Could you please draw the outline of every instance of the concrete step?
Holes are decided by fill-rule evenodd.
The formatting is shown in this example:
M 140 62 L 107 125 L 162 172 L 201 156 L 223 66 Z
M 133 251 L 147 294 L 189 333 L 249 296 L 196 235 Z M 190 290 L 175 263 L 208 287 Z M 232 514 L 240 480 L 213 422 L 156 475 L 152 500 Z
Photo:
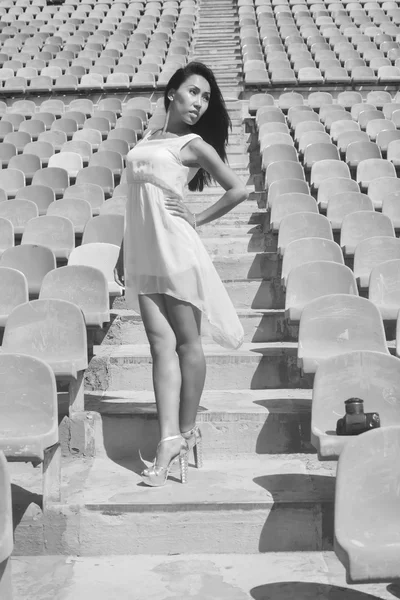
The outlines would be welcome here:
M 34 524 L 30 513 L 24 515 L 15 532 L 15 555 L 41 553 L 45 539 L 45 553 L 90 556 L 109 554 L 241 553 L 248 554 L 282 551 L 316 551 L 332 549 L 333 514 L 336 462 L 319 462 L 314 454 L 257 454 L 227 459 L 216 458 L 205 460 L 202 470 L 190 466 L 187 485 L 180 484 L 178 473 L 173 472 L 165 487 L 153 488 L 143 485 L 140 474 L 144 466 L 138 455 L 132 455 L 129 449 L 112 448 L 113 440 L 104 432 L 105 452 L 86 459 L 64 458 L 63 463 L 62 503 L 52 506 L 46 520 L 39 516 Z M 34 493 L 40 483 L 40 470 L 17 462 L 10 475 L 17 492 L 23 486 L 29 489 L 31 478 Z M 151 461 L 154 455 L 144 452 L 144 460 Z
M 196 600 L 311 600 L 324 600 L 336 598 L 343 600 L 392 600 L 400 595 L 399 585 L 373 584 L 355 586 L 346 584 L 345 571 L 333 552 L 320 552 L 284 552 L 248 555 L 217 554 L 197 555 L 190 552 L 184 556 L 135 556 L 133 569 L 131 556 L 116 556 L 108 555 L 95 557 L 67 556 L 24 556 L 12 558 L 12 567 L 15 595 L 13 600 L 75 600 L 95 598 L 99 600 L 144 600 L 178 600 L 192 598 Z
M 237 311 L 240 320 L 244 329 L 246 342 L 263 342 L 296 341 L 298 337 L 298 326 L 288 324 L 285 318 L 284 310 L 264 310 L 242 309 Z M 101 331 L 96 332 L 95 343 L 100 344 L 147 344 L 147 339 L 143 324 L 139 314 L 134 311 L 123 309 L 112 309 L 111 314 L 111 323 L 106 325 Z M 208 322 L 203 319 L 202 328 L 202 337 L 203 343 L 213 343 L 209 330 Z
M 207 367 L 205 389 L 255 389 L 310 388 L 313 378 L 302 376 L 297 365 L 297 342 L 262 342 L 260 343 L 244 343 L 239 350 L 228 350 L 216 344 L 204 344 L 204 350 Z M 148 344 L 118 345 L 108 345 L 94 346 L 94 355 L 85 374 L 85 387 L 86 391 L 101 390 L 107 391 L 126 390 L 133 390 L 137 391 L 153 389 L 152 374 L 152 363 Z
M 276 309 L 283 309 L 285 304 L 285 297 L 281 285 L 281 279 L 278 277 L 270 279 L 245 279 L 241 280 L 237 279 L 223 281 L 225 287 L 229 295 L 232 302 L 236 309 L 259 309 L 263 310 Z M 114 300 L 113 309 L 120 309 L 125 308 L 125 297 L 118 297 Z
M 205 460 L 212 460 L 216 455 L 220 458 L 254 454 L 315 453 L 310 441 L 311 390 L 206 390 L 202 396 L 197 419 L 202 431 Z M 96 391 L 85 394 L 85 409 L 101 414 L 101 421 L 95 421 L 98 431 L 93 433 L 96 443 L 96 452 L 103 449 L 106 443 L 107 453 L 116 454 L 137 455 L 138 451 L 151 455 L 155 453 L 158 434 L 155 400 L 153 391 L 119 391 L 109 392 Z

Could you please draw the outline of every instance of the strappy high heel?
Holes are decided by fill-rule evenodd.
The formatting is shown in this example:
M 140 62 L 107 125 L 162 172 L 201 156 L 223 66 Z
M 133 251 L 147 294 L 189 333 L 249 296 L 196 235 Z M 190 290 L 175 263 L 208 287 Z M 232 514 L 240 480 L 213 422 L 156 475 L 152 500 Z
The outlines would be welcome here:
M 196 426 L 187 432 L 181 432 L 182 437 L 187 441 L 188 447 L 189 450 L 193 449 L 194 459 L 196 468 L 200 468 L 203 467 L 203 443 L 201 431 L 198 426 Z
M 157 487 L 165 485 L 171 469 L 171 467 L 179 461 L 181 478 L 181 483 L 187 483 L 188 461 L 188 454 L 189 448 L 185 439 L 183 439 L 181 435 L 174 435 L 176 436 L 171 436 L 161 439 L 156 449 L 164 442 L 176 439 L 182 439 L 182 444 L 179 452 L 176 456 L 172 457 L 169 463 L 166 467 L 156 465 L 156 458 L 152 466 L 144 470 L 141 474 L 144 483 L 150 486 Z

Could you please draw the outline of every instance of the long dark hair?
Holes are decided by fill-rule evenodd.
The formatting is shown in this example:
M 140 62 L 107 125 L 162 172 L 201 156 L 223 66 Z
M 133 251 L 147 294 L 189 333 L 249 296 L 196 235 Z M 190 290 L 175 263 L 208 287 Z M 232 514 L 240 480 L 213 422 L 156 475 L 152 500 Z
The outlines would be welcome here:
M 206 111 L 197 123 L 192 127 L 192 131 L 198 134 L 215 149 L 223 161 L 226 161 L 226 146 L 228 139 L 228 132 L 231 127 L 231 121 L 223 97 L 212 70 L 202 63 L 193 61 L 188 63 L 185 67 L 178 69 L 172 76 L 167 84 L 164 95 L 164 104 L 166 112 L 170 103 L 168 96 L 169 91 L 173 89 L 177 90 L 191 75 L 198 75 L 206 79 L 210 86 L 210 99 L 208 107 Z M 211 175 L 201 167 L 189 184 L 190 191 L 202 191 L 205 185 L 211 183 Z

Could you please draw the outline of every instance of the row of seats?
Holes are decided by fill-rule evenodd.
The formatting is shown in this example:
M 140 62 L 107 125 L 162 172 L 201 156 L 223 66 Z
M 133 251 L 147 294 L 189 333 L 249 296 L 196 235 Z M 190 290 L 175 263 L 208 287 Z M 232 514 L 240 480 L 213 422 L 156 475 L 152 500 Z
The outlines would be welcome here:
M 29 12 L 29 25 L 24 21 L 24 12 L 19 15 L 19 20 L 10 20 L 10 11 L 0 16 L 0 83 L 6 91 L 29 91 L 74 90 L 84 88 L 104 89 L 118 87 L 122 88 L 164 85 L 177 68 L 186 64 L 196 18 L 196 3 L 192 0 L 171 0 L 164 3 L 154 2 L 146 6 L 141 2 L 129 3 L 114 3 L 111 8 L 105 5 L 97 5 L 93 10 L 85 4 L 75 10 L 70 6 L 60 7 L 59 11 Z
M 304 2 L 298 4 L 259 2 L 249 2 L 239 5 L 239 25 L 244 64 L 245 82 L 249 84 L 310 84 L 363 82 L 398 81 L 400 77 L 399 61 L 400 15 L 396 2 L 385 2 L 382 6 L 372 3 L 363 7 L 358 3 L 331 2 L 308 5 Z

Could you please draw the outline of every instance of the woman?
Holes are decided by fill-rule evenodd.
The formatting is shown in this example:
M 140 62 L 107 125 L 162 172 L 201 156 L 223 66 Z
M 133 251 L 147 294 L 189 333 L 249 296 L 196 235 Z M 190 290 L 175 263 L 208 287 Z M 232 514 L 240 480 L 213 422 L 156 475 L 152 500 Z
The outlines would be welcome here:
M 126 214 L 126 227 L 123 246 L 124 280 L 127 306 L 140 312 L 150 346 L 153 366 L 153 382 L 161 436 L 153 465 L 142 473 L 143 482 L 151 486 L 165 485 L 172 465 L 179 460 L 182 482 L 186 481 L 189 450 L 194 449 L 196 466 L 202 466 L 201 432 L 196 425 L 196 416 L 205 381 L 206 367 L 201 341 L 201 319 L 203 315 L 209 320 L 213 340 L 227 348 L 237 348 L 243 343 L 243 329 L 229 297 L 196 231 L 197 227 L 219 218 L 248 197 L 247 191 L 240 179 L 224 162 L 230 120 L 220 91 L 211 70 L 201 63 L 193 62 L 175 72 L 166 86 L 164 100 L 167 116 L 163 130 L 147 131 L 144 137 L 127 155 L 127 180 L 130 185 Z M 201 190 L 212 179 L 216 180 L 226 191 L 216 203 L 196 215 L 183 203 L 187 184 L 190 190 Z M 116 273 L 116 281 L 123 279 L 120 261 Z

